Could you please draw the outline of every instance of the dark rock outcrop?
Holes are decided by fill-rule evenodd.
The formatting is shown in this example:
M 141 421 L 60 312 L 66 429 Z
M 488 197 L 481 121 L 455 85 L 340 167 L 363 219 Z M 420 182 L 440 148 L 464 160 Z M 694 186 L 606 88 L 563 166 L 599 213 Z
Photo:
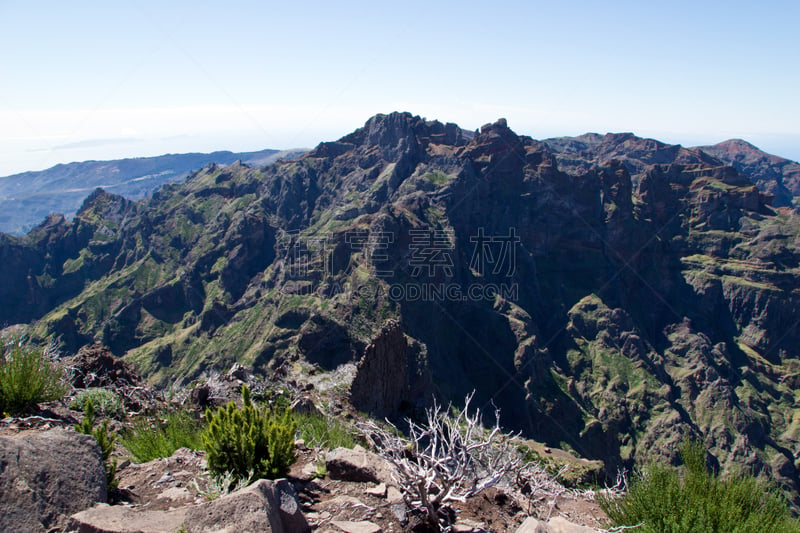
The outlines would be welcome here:
M 357 409 L 379 418 L 395 415 L 400 409 L 403 402 L 409 402 L 409 382 L 408 345 L 400 324 L 395 321 L 390 321 L 382 327 L 379 333 L 365 349 L 364 354 L 359 362 L 354 380 L 350 389 L 350 401 Z
M 71 376 L 72 385 L 77 388 L 104 387 L 118 385 L 137 385 L 141 383 L 141 378 L 130 364 L 113 355 L 109 349 L 101 344 L 83 346 L 75 355 L 61 359 L 64 365 L 68 369 Z

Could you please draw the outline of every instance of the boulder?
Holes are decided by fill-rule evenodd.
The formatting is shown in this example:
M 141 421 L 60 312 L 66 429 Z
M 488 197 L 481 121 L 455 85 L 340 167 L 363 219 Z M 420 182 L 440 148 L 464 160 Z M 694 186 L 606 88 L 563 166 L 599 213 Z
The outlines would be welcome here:
M 106 504 L 100 504 L 92 508 L 78 513 L 70 517 L 69 530 L 79 533 L 162 533 L 179 531 L 183 524 L 188 507 L 182 507 L 172 510 L 144 510 L 121 506 L 110 506 Z
M 250 533 L 300 533 L 311 530 L 300 509 L 294 489 L 286 479 L 280 480 L 260 480 L 243 489 L 215 500 L 189 509 L 184 523 L 187 533 L 224 533 L 246 531 Z
M 107 486 L 100 448 L 94 438 L 63 429 L 54 430 L 12 438 L 0 436 L 0 531 L 15 531 L 32 533 L 47 531 L 66 522 L 68 516 L 107 500 Z
M 379 456 L 364 449 L 357 445 L 354 449 L 337 448 L 327 453 L 326 460 L 326 468 L 331 479 L 358 482 L 368 482 L 394 484 L 393 476 L 394 468 L 389 462 Z

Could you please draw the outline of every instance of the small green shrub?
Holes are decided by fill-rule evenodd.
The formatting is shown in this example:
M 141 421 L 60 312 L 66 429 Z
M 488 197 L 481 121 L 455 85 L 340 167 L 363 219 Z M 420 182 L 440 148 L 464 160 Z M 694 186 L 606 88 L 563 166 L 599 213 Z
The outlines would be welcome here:
M 641 478 L 632 484 L 627 494 L 619 499 L 600 495 L 599 502 L 614 527 L 642 525 L 635 530 L 642 533 L 787 533 L 800 531 L 800 522 L 792 519 L 788 506 L 781 496 L 770 490 L 752 476 L 744 475 L 722 480 L 708 471 L 705 458 L 706 452 L 703 446 L 697 443 L 686 443 L 680 451 L 685 465 L 683 478 L 677 471 L 658 466 L 651 467 Z
M 217 409 L 215 413 L 208 409 L 205 414 L 209 424 L 202 437 L 207 454 L 208 469 L 215 475 L 232 474 L 236 480 L 246 479 L 251 482 L 263 478 L 273 479 L 286 475 L 295 458 L 294 449 L 294 438 L 297 425 L 290 411 L 286 410 L 276 414 L 270 410 L 256 407 L 251 401 L 249 388 L 245 385 L 242 390 L 243 408 L 238 408 L 234 402 L 229 402 L 226 407 Z
M 111 458 L 116 438 L 109 429 L 108 424 L 108 420 L 104 420 L 100 426 L 94 428 L 95 412 L 91 399 L 85 403 L 84 415 L 81 423 L 74 426 L 75 430 L 80 433 L 93 436 L 100 446 L 107 482 L 107 491 L 110 493 L 116 489 L 119 481 L 116 477 L 117 463 L 116 459 Z
M 141 417 L 135 420 L 132 428 L 122 434 L 121 443 L 132 455 L 139 462 L 147 462 L 154 459 L 170 457 L 178 449 L 184 447 L 196 450 L 203 449 L 201 436 L 204 428 L 192 415 L 186 412 L 180 411 L 165 414 L 154 419 L 145 417 Z
M 63 368 L 55 360 L 57 353 L 53 345 L 43 349 L 29 344 L 18 337 L 6 340 L 3 344 L 0 359 L 0 411 L 15 415 L 24 413 L 39 403 L 56 400 L 64 396 L 69 391 L 69 386 L 65 381 Z
M 101 388 L 89 388 L 78 392 L 73 398 L 70 404 L 70 408 L 84 412 L 87 402 L 91 402 L 94 407 L 96 412 L 108 417 L 119 419 L 123 418 L 126 414 L 126 410 L 122 399 L 119 394 L 109 390 Z
M 324 417 L 320 414 L 295 414 L 294 417 L 297 424 L 298 436 L 313 447 L 332 449 L 341 447 L 353 449 L 358 443 L 351 429 L 339 420 Z

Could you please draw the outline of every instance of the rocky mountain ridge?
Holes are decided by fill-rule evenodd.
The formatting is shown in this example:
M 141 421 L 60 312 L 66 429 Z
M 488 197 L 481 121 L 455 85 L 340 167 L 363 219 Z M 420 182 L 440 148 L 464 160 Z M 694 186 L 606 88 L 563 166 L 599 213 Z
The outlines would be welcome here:
M 162 156 L 133 158 L 107 161 L 89 161 L 60 164 L 42 171 L 26 172 L 0 178 L 0 232 L 18 235 L 24 235 L 51 213 L 59 213 L 71 218 L 76 212 L 87 195 L 98 187 L 135 201 L 151 194 L 163 184 L 180 181 L 192 171 L 197 170 L 211 163 L 226 165 L 238 160 L 248 164 L 259 166 L 266 165 L 279 158 L 300 155 L 303 150 L 290 150 L 282 151 L 268 149 L 254 152 L 235 153 L 227 151 L 208 153 L 167 154 Z
M 586 458 L 605 460 L 609 472 L 661 456 L 676 459 L 677 443 L 688 435 L 702 438 L 724 470 L 745 466 L 774 479 L 796 496 L 800 483 L 796 458 L 800 449 L 798 383 L 799 216 L 792 208 L 772 206 L 773 195 L 743 173 L 706 153 L 625 136 L 539 141 L 515 134 L 501 118 L 470 137 L 455 126 L 396 112 L 371 118 L 361 129 L 335 142 L 322 143 L 302 157 L 263 168 L 212 165 L 136 204 L 100 190 L 88 198 L 72 222 L 54 216 L 23 238 L 2 237 L 0 255 L 9 267 L 2 279 L 0 321 L 32 322 L 35 337 L 59 336 L 69 351 L 96 340 L 132 361 L 155 382 L 174 385 L 237 362 L 261 373 L 331 376 L 358 360 L 387 319 L 397 319 L 405 338 L 407 383 L 421 385 L 398 403 L 398 412 L 411 413 L 433 393 L 456 402 L 475 388 L 477 402 L 498 404 L 505 424 L 541 441 L 570 448 Z

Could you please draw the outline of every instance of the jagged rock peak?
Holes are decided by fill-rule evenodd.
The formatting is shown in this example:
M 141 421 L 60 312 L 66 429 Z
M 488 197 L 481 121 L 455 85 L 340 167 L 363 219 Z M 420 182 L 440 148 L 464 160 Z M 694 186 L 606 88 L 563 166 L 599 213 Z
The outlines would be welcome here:
M 493 123 L 488 123 L 482 126 L 480 130 L 480 134 L 473 140 L 479 144 L 492 144 L 500 141 L 508 145 L 509 147 L 518 145 L 521 141 L 521 137 L 510 129 L 505 118 L 500 118 Z
M 76 214 L 80 214 L 102 205 L 114 204 L 118 204 L 122 206 L 126 206 L 131 202 L 122 196 L 107 192 L 102 188 L 98 187 L 88 196 L 86 198 Z
M 122 196 L 108 192 L 101 188 L 97 188 L 85 199 L 82 205 L 76 214 L 76 219 L 92 220 L 93 219 L 103 219 L 119 223 L 125 215 L 133 208 L 135 204 Z
M 420 117 L 407 112 L 393 112 L 389 114 L 378 114 L 368 119 L 363 127 L 340 139 L 337 143 L 358 146 L 378 146 L 382 148 L 395 148 L 416 143 L 423 145 L 430 143 L 457 146 L 465 144 L 468 136 L 455 124 L 451 123 L 444 124 L 438 121 L 428 121 Z

